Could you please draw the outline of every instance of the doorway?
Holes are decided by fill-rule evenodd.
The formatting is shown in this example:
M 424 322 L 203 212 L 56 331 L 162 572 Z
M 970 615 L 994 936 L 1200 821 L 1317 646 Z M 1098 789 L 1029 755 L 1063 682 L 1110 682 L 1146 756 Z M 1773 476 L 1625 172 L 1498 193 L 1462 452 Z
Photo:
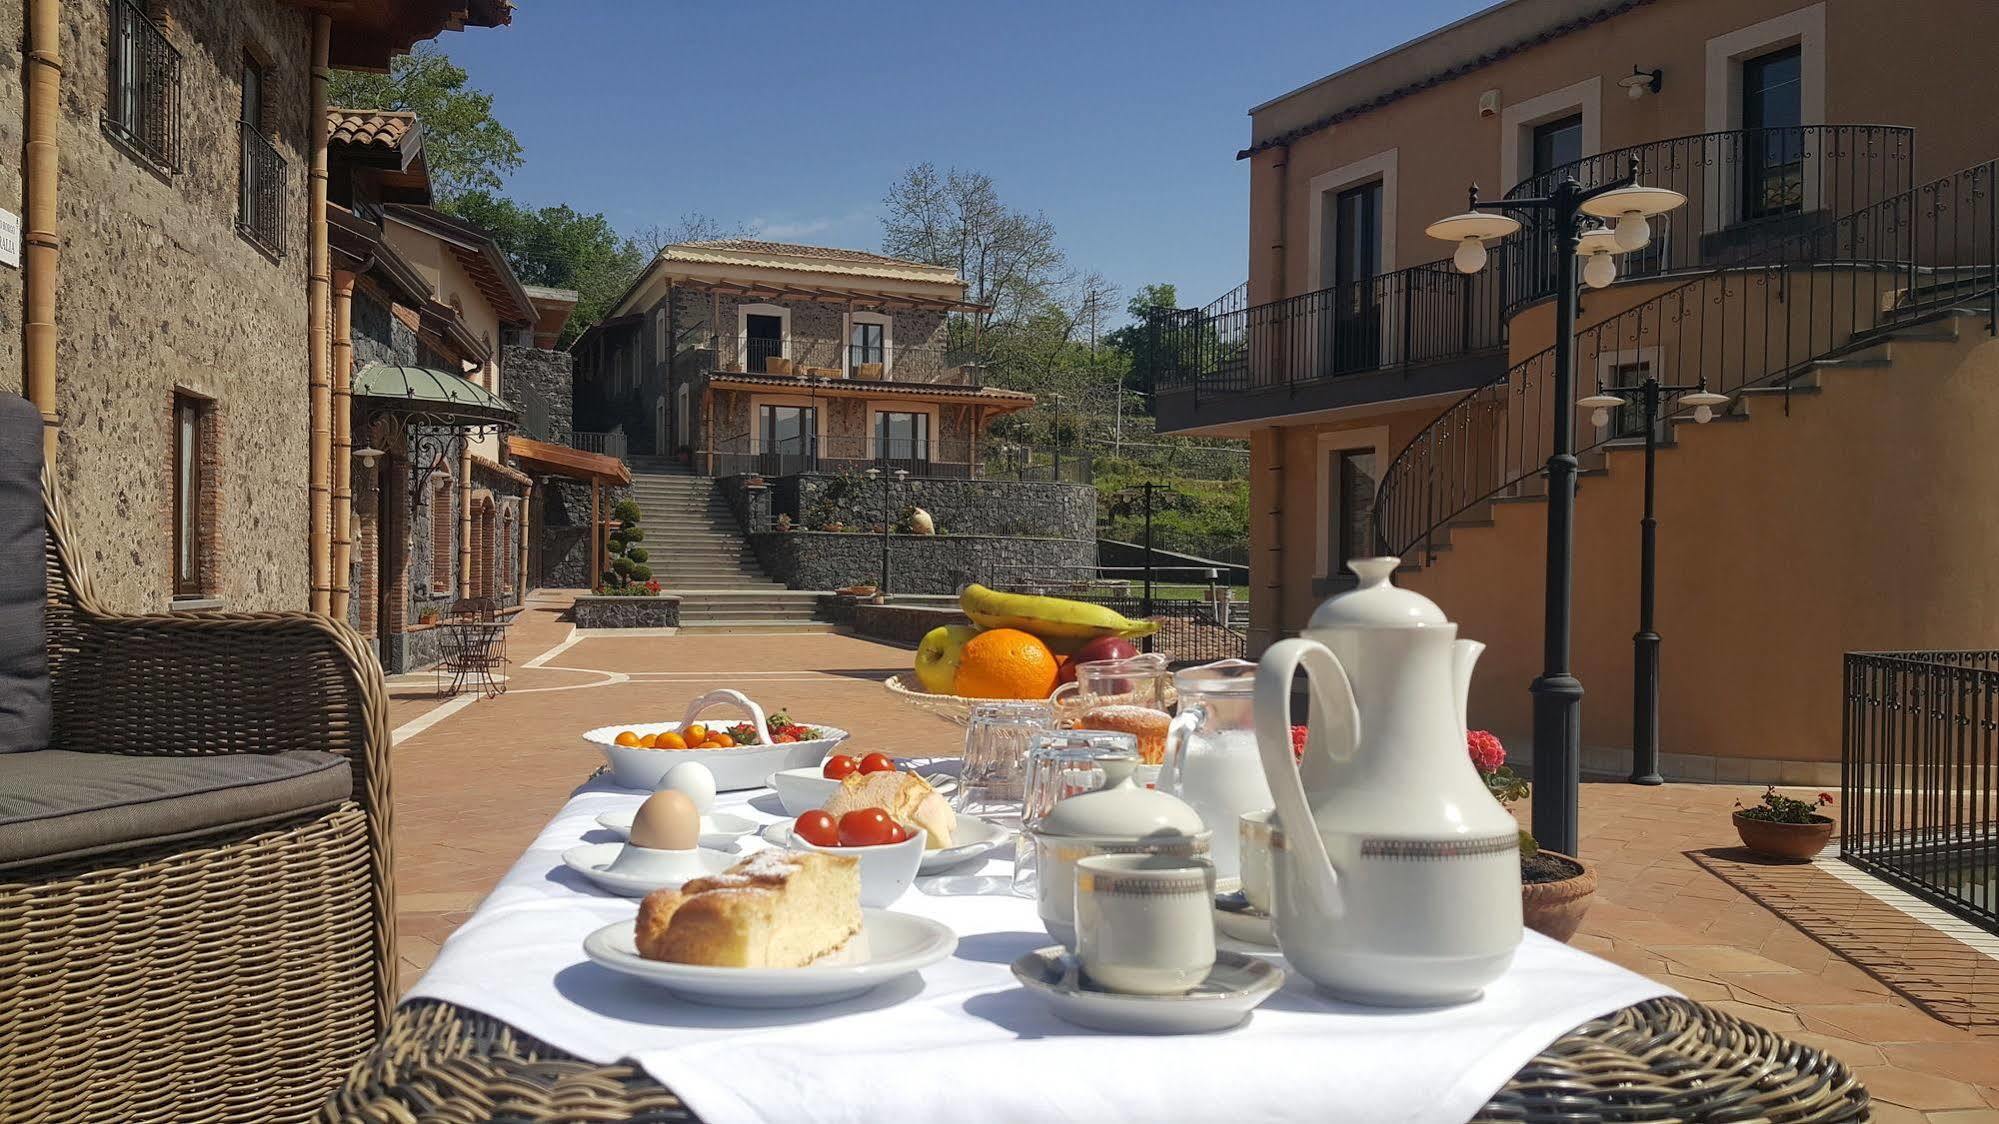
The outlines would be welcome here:
M 1798 44 L 1743 61 L 1742 65 L 1742 104 L 1744 191 L 1742 215 L 1747 220 L 1797 213 L 1804 209 L 1804 138 L 1802 126 L 1802 53 Z
M 759 407 L 759 471 L 768 476 L 790 475 L 810 468 L 816 458 L 816 407 L 765 404 Z
M 1380 272 L 1382 257 L 1382 183 L 1378 181 L 1341 191 L 1334 199 L 1334 260 L 1332 301 L 1334 309 L 1331 374 L 1374 369 L 1379 365 L 1381 340 L 1381 304 L 1374 277 Z
M 750 373 L 769 373 L 768 361 L 773 358 L 782 358 L 784 353 L 784 322 L 782 316 L 756 313 L 746 314 L 744 335 L 746 368 Z

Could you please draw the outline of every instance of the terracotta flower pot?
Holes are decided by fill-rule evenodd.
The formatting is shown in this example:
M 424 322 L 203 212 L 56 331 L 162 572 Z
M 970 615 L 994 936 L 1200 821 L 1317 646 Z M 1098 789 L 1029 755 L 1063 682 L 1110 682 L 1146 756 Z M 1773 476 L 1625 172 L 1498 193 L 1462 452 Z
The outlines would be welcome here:
M 1593 868 L 1581 860 L 1561 853 L 1543 849 L 1539 854 L 1566 860 L 1580 869 L 1580 873 L 1568 878 L 1555 881 L 1522 884 L 1523 921 L 1528 928 L 1561 942 L 1567 943 L 1581 925 L 1597 887 L 1597 875 Z
M 1810 860 L 1827 845 L 1835 822 L 1825 816 L 1814 816 L 1810 823 L 1785 823 L 1746 817 L 1740 812 L 1734 812 L 1732 818 L 1743 845 L 1756 853 L 1773 858 L 1800 861 Z

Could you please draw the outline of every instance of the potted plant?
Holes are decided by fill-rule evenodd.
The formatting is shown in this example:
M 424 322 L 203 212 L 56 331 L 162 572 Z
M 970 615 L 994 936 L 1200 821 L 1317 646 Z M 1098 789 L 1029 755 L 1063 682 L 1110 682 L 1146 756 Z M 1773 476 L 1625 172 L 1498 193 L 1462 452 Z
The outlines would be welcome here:
M 435 608 L 425 608 L 419 612 L 418 623 L 422 626 L 433 626 L 438 622 L 439 614 Z
M 1743 846 L 1765 857 L 1794 861 L 1808 861 L 1820 852 L 1829 840 L 1834 822 L 1830 817 L 1818 813 L 1818 809 L 1835 803 L 1830 793 L 1820 792 L 1814 802 L 1784 796 L 1769 785 L 1758 804 L 1746 808 L 1738 801 L 1732 818 Z
M 1520 834 L 1523 920 L 1527 927 L 1566 944 L 1579 928 L 1591 902 L 1597 883 L 1596 872 L 1578 858 L 1540 848 L 1531 833 L 1523 829 Z M 1468 733 L 1467 748 L 1474 765 L 1494 796 L 1502 805 L 1509 805 L 1529 795 L 1530 785 L 1507 765 L 1503 744 L 1491 732 L 1479 730 Z

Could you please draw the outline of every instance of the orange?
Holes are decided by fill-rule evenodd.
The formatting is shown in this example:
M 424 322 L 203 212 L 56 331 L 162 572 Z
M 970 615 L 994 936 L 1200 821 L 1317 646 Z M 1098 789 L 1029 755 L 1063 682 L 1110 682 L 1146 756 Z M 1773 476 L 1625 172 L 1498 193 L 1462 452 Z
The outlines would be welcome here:
M 704 725 L 697 723 L 686 726 L 680 733 L 684 741 L 691 746 L 695 746 L 707 739 L 708 733 Z
M 658 735 L 655 744 L 655 748 L 673 750 L 683 750 L 688 748 L 686 741 L 676 732 L 668 731 Z
M 735 743 L 733 737 L 725 733 L 711 734 L 710 738 L 715 745 L 720 748 L 729 748 L 734 747 Z
M 982 631 L 964 644 L 954 682 L 954 693 L 975 698 L 1030 699 L 1047 697 L 1055 685 L 1058 665 L 1055 656 L 1041 639 L 1021 630 L 1001 628 Z
M 638 743 L 639 747 L 646 748 L 656 748 L 658 734 L 648 734 L 641 737 Z
M 614 740 L 618 746 L 627 747 L 637 747 L 641 743 L 639 738 L 633 731 L 627 730 L 617 734 Z

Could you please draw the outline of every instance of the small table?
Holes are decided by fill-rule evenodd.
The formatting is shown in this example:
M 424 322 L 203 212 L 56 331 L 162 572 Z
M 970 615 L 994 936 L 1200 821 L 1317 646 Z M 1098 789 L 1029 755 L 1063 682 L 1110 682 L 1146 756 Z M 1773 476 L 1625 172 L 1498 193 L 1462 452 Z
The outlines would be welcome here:
M 439 696 L 454 697 L 468 686 L 478 686 L 488 698 L 505 692 L 504 678 L 499 671 L 504 662 L 503 645 L 508 622 L 501 620 L 453 620 L 443 626 L 455 647 L 439 666 L 440 675 L 449 672 L 450 681 L 440 687 Z

